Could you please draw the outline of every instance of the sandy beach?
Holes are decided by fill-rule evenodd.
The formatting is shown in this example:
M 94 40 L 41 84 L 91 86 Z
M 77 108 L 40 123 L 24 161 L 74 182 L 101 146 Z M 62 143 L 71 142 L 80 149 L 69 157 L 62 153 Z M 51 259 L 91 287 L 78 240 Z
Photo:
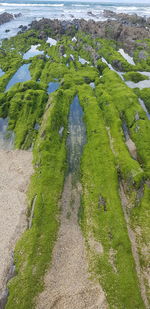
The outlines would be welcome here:
M 33 172 L 32 163 L 32 153 L 30 152 L 18 150 L 12 151 L 2 151 L 1 149 L 0 154 L 0 299 L 6 287 L 7 277 L 12 261 L 13 252 L 16 242 L 19 238 L 25 229 L 27 224 L 26 219 L 26 210 L 27 206 L 26 197 L 26 193 L 29 182 L 30 177 Z

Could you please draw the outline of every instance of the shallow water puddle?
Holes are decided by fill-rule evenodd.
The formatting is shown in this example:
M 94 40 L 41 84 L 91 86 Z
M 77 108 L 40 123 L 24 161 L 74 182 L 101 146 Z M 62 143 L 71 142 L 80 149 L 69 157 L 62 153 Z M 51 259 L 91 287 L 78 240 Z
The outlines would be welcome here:
M 96 89 L 94 88 L 96 87 L 94 82 L 92 82 L 89 84 L 92 89 Z
M 101 59 L 103 63 L 107 64 L 109 68 L 113 71 L 115 71 L 111 64 L 110 65 L 107 61 L 103 56 Z
M 79 55 L 79 62 L 84 65 L 85 64 L 89 64 L 89 61 L 88 61 L 83 58 L 82 59 Z
M 138 73 L 139 73 L 146 76 L 150 78 L 150 72 L 145 71 L 143 72 L 138 71 Z
M 135 65 L 135 63 L 133 59 L 134 58 L 130 56 L 126 53 L 125 52 L 123 49 L 119 49 L 118 51 L 127 62 L 132 65 Z
M 79 167 L 81 154 L 83 149 L 83 147 L 86 141 L 86 131 L 85 126 L 83 120 L 83 111 L 81 105 L 80 105 L 78 96 L 75 96 L 75 97 L 70 107 L 69 122 L 69 134 L 67 142 L 68 150 L 68 156 L 69 168 L 71 172 L 75 172 Z
M 54 39 L 49 37 L 46 42 L 47 43 L 51 44 L 49 45 L 52 46 L 56 46 L 57 42 L 58 41 Z
M 1 68 L 0 71 L 0 77 L 2 77 L 5 73 Z
M 75 36 L 72 38 L 72 42 L 76 43 L 77 42 L 77 38 Z
M 9 150 L 13 149 L 14 137 L 14 133 L 11 131 L 6 130 L 8 129 L 8 118 L 0 118 L 0 149 L 5 150 Z
M 127 125 L 125 121 L 124 121 L 122 125 L 123 130 L 125 138 L 126 141 L 130 139 L 130 137 Z
M 30 49 L 24 54 L 23 59 L 27 60 L 32 57 L 39 55 L 41 55 L 45 52 L 37 49 L 40 45 L 40 44 L 37 45 L 32 45 Z
M 119 75 L 122 80 L 124 80 L 123 75 L 123 73 L 116 70 L 112 67 L 112 65 L 107 62 L 105 58 L 102 57 L 101 59 L 103 63 L 108 64 L 106 65 L 110 68 L 109 69 L 115 72 Z
M 47 92 L 49 93 L 47 94 L 50 94 L 57 90 L 59 88 L 60 84 L 59 82 L 50 82 L 48 86 Z
M 140 99 L 138 99 L 141 106 L 145 112 L 148 119 L 150 120 L 150 115 L 145 105 L 143 100 L 139 98 Z
M 74 55 L 70 54 L 70 60 L 72 61 L 76 60 L 75 59 Z
M 117 73 L 129 88 L 133 89 L 136 88 L 142 89 L 146 88 L 150 88 L 150 79 L 148 79 L 141 81 L 137 83 L 130 81 L 125 81 L 124 78 L 124 73 L 116 70 L 112 67 L 112 65 L 107 62 L 105 58 L 104 60 L 103 56 L 102 59 L 101 59 L 103 63 L 107 64 L 110 69 L 111 70 Z M 150 72 L 141 72 L 139 71 L 138 73 L 145 75 L 150 78 Z
M 6 91 L 8 91 L 11 87 L 17 83 L 22 82 L 28 81 L 31 80 L 31 77 L 29 69 L 30 64 L 25 64 L 21 66 L 14 75 L 8 83 L 6 87 Z
M 137 83 L 131 82 L 133 81 L 127 81 L 125 82 L 128 87 L 133 89 L 136 88 L 142 89 L 146 88 L 150 88 L 150 80 L 145 80 L 141 81 Z
M 83 111 L 79 101 L 78 96 L 75 96 L 71 105 L 70 108 L 68 128 L 67 149 L 69 170 L 64 185 L 64 189 L 62 194 L 61 203 L 60 228 L 58 236 L 53 252 L 53 256 L 51 265 L 45 276 L 43 292 L 39 295 L 36 308 L 39 309 L 59 308 L 72 309 L 76 308 L 80 309 L 87 308 L 101 308 L 106 309 L 105 295 L 100 286 L 95 281 L 89 280 L 90 275 L 88 271 L 88 262 L 86 256 L 85 246 L 83 237 L 78 220 L 78 215 L 81 202 L 81 197 L 82 189 L 78 172 L 80 168 L 80 158 L 86 139 L 86 132 L 83 120 Z M 59 133 L 61 133 L 64 127 L 61 127 Z

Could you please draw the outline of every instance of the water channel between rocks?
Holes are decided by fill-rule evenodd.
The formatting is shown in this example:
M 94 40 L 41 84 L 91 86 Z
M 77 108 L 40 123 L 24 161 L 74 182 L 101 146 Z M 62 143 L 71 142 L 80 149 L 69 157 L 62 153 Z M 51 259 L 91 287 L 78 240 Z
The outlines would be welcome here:
M 6 73 L 2 71 L 2 69 L 0 69 L 0 77 L 1 77 Z
M 17 83 L 19 82 L 23 82 L 31 80 L 31 77 L 29 69 L 30 64 L 25 64 L 21 66 L 13 76 L 8 83 L 6 87 L 6 91 L 7 91 L 13 86 Z
M 8 131 L 8 118 L 0 118 L 0 150 L 11 150 L 13 149 L 14 141 L 14 132 L 10 131 Z
M 44 51 L 38 50 L 38 47 L 41 45 L 39 44 L 37 45 L 32 45 L 30 49 L 23 55 L 23 59 L 27 60 L 32 57 L 39 55 L 43 55 L 44 53 Z
M 49 95 L 50 94 L 57 90 L 59 88 L 60 84 L 58 81 L 54 81 L 56 82 L 50 82 L 48 85 L 47 91 Z
M 71 173 L 75 173 L 79 170 L 80 162 L 80 158 L 82 153 L 83 147 L 86 141 L 86 131 L 85 126 L 83 120 L 83 111 L 81 106 L 79 102 L 78 96 L 75 96 L 75 97 L 70 107 L 69 121 L 68 132 L 69 133 L 67 141 L 68 156 L 69 170 Z
M 45 287 L 42 293 L 38 296 L 36 309 L 47 309 L 51 308 L 56 309 L 60 308 L 63 309 L 70 309 L 97 308 L 106 309 L 107 307 L 104 293 L 98 283 L 94 282 L 89 279 L 88 264 L 86 254 L 84 241 L 80 227 L 78 223 L 78 213 L 80 205 L 81 195 L 82 190 L 79 177 L 80 164 L 80 160 L 84 145 L 86 141 L 86 131 L 83 119 L 83 111 L 79 102 L 78 96 L 75 97 L 70 107 L 67 144 L 68 160 L 68 170 L 60 203 L 61 211 L 60 222 L 60 227 L 57 240 L 53 252 L 52 263 L 44 278 Z M 74 175 L 76 176 L 74 182 Z

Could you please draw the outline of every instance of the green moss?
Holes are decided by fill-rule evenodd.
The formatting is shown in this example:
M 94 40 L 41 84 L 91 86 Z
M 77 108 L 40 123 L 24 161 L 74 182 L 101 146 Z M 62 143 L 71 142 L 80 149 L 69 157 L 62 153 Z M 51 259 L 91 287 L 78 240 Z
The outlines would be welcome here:
M 57 218 L 59 212 L 58 203 L 61 193 L 63 185 L 65 168 L 66 166 L 66 147 L 65 147 L 67 131 L 67 121 L 69 105 L 75 90 L 62 92 L 60 89 L 53 97 L 48 104 L 43 120 L 41 128 L 33 151 L 34 159 L 35 172 L 31 179 L 31 182 L 29 192 L 29 203 L 33 202 L 35 195 L 36 197 L 35 208 L 33 221 L 31 229 L 26 231 L 16 247 L 15 254 L 15 260 L 17 275 L 9 282 L 9 290 L 10 294 L 6 308 L 10 309 L 14 308 L 18 309 L 22 308 L 23 309 L 35 308 L 35 296 L 42 291 L 43 285 L 43 278 L 46 270 L 51 260 L 52 251 L 56 237 L 59 224 Z M 61 126 L 65 128 L 63 137 L 60 137 L 58 132 Z
M 19 65 L 17 63 L 15 69 L 8 70 L 1 78 L 0 76 L 0 92 L 4 92 L 7 85 L 9 81 L 15 73 L 19 67 L 21 65 L 17 66 Z
M 117 109 L 121 118 L 126 121 L 128 126 L 131 137 L 135 143 L 140 162 L 142 165 L 147 176 L 150 176 L 150 166 L 149 162 L 150 152 L 150 146 L 149 148 L 150 141 L 149 132 L 150 128 L 150 124 L 145 113 L 139 103 L 137 97 L 132 89 L 128 88 L 124 83 L 117 75 L 115 72 L 109 71 L 107 68 L 104 72 L 103 78 L 100 80 L 104 87 L 107 91 L 110 96 L 113 103 Z M 138 113 L 138 119 L 135 117 Z
M 139 284 L 138 282 L 128 234 L 119 196 L 119 185 L 114 156 L 110 148 L 109 140 L 102 113 L 90 87 L 84 85 L 79 87 L 79 95 L 80 101 L 84 109 L 85 117 L 85 121 L 87 129 L 87 143 L 84 148 L 81 168 L 82 172 L 82 184 L 83 188 L 81 224 L 87 242 L 91 235 L 102 244 L 104 252 L 101 254 L 95 254 L 91 260 L 91 269 L 94 274 L 99 280 L 105 292 L 110 308 L 144 308 L 140 293 Z M 112 249 L 115 254 L 114 267 L 112 265 L 110 259 L 110 253 Z M 105 201 L 105 208 L 100 201 L 103 197 Z
M 150 210 L 149 208 L 150 194 L 150 190 L 149 185 L 147 182 L 144 186 L 143 191 L 143 195 L 139 204 L 138 207 L 133 208 L 131 215 L 131 223 L 133 228 L 138 231 L 137 234 L 136 240 L 137 242 L 140 259 L 140 262 L 143 273 L 144 271 L 146 274 L 149 267 L 149 255 L 148 253 L 150 240 L 149 225 Z M 149 288 L 148 277 L 145 276 L 145 283 L 148 299 L 150 302 L 150 295 Z
M 137 40 L 135 45 L 134 54 L 134 59 L 139 66 L 141 66 L 141 71 L 150 71 L 150 41 L 149 39 L 145 39 L 143 40 Z M 142 53 L 142 58 L 140 55 L 141 51 Z
M 10 120 L 9 121 L 9 127 L 10 129 L 14 129 L 15 135 L 15 147 L 17 148 L 21 148 L 28 149 L 31 145 L 37 132 L 34 128 L 35 124 L 40 124 L 41 122 L 41 118 L 44 112 L 44 110 L 48 97 L 48 95 L 42 90 L 26 90 L 28 91 L 22 93 L 18 93 L 14 96 L 10 102 L 10 107 L 8 115 Z
M 33 81 L 27 81 L 29 82 L 19 83 L 13 86 L 9 91 L 4 94 L 0 96 L 0 107 L 1 117 L 9 117 L 9 129 L 14 130 L 15 134 L 15 147 L 18 148 L 28 149 L 34 141 L 38 132 L 34 128 L 35 124 L 41 124 L 41 119 L 43 115 L 45 107 L 48 97 L 45 87 L 43 89 L 42 85 Z
M 63 64 L 60 63 L 60 64 L 54 62 L 48 61 L 45 66 L 42 72 L 41 77 L 41 82 L 46 83 L 50 82 L 52 79 L 57 78 L 59 79 L 63 77 L 65 73 L 69 72 L 68 71 L 68 68 Z
M 7 52 L 8 52 L 12 51 L 13 55 L 15 53 L 19 54 L 19 52 L 23 55 L 24 53 L 30 49 L 31 45 L 34 45 L 42 43 L 42 40 L 39 40 L 38 37 L 38 31 L 33 30 L 29 30 L 24 33 L 22 33 L 8 39 L 3 40 L 2 45 L 2 49 L 3 49 Z
M 130 210 L 130 223 L 135 231 L 139 225 L 141 229 L 141 236 L 138 241 L 141 266 L 147 267 L 147 261 L 142 252 L 142 246 L 147 245 L 149 240 L 148 214 L 149 190 L 148 182 L 144 188 L 144 195 L 137 201 L 138 194 L 146 178 L 150 178 L 150 139 L 149 135 L 150 124 L 138 101 L 137 95 L 142 97 L 149 111 L 149 89 L 133 90 L 129 89 L 116 73 L 111 71 L 101 59 L 103 56 L 117 70 L 126 72 L 125 77 L 136 82 L 146 77 L 135 71 L 150 69 L 149 59 L 138 61 L 135 50 L 134 58 L 136 65 L 132 66 L 118 53 L 118 42 L 91 37 L 91 35 L 76 31 L 73 26 L 74 33 L 76 33 L 77 43 L 72 42 L 72 37 L 65 35 L 61 36 L 56 46 L 51 47 L 43 40 L 38 39 L 40 33 L 36 30 L 31 30 L 3 42 L 0 51 L 0 67 L 6 72 L 0 79 L 0 117 L 9 117 L 9 128 L 15 131 L 15 148 L 27 149 L 34 144 L 33 152 L 35 172 L 31 179 L 28 195 L 29 206 L 28 213 L 30 217 L 33 201 L 35 201 L 35 207 L 32 227 L 25 232 L 15 248 L 15 261 L 17 274 L 9 283 L 9 297 L 6 309 L 24 309 L 35 308 L 35 297 L 43 290 L 43 277 L 51 261 L 53 247 L 56 239 L 59 225 L 58 218 L 59 211 L 58 202 L 62 191 L 66 165 L 66 147 L 67 127 L 69 106 L 75 93 L 78 89 L 80 101 L 84 109 L 87 132 L 87 143 L 84 148 L 81 166 L 83 191 L 82 201 L 79 213 L 79 218 L 86 240 L 90 262 L 91 272 L 100 282 L 105 292 L 110 308 L 145 308 L 141 299 L 138 281 L 119 194 L 119 181 L 121 177 L 127 185 L 129 198 L 134 208 Z M 30 69 L 32 80 L 27 82 L 14 85 L 9 91 L 3 93 L 8 81 L 21 64 L 30 62 L 22 59 L 24 53 L 34 44 L 41 44 L 41 48 L 47 56 L 36 56 L 30 59 L 31 64 Z M 130 135 L 136 145 L 139 161 L 133 160 L 126 146 L 122 126 L 124 121 L 126 122 Z M 47 84 L 56 79 L 60 82 L 60 89 L 49 97 L 48 105 Z M 98 255 L 91 250 L 89 239 L 92 235 L 97 242 L 102 244 L 104 252 Z M 80 56 L 88 60 L 90 64 L 82 65 L 78 60 Z M 45 26 L 45 33 L 53 37 L 52 29 Z M 89 86 L 89 82 L 95 82 L 96 89 L 92 90 Z M 146 44 L 148 50 L 150 45 L 149 41 L 141 41 L 140 44 Z M 60 127 L 64 127 L 63 136 L 58 135 Z M 111 249 L 114 255 L 114 260 L 110 261 Z M 62 56 L 62 45 L 67 58 Z M 75 59 L 70 58 L 71 53 Z M 41 128 L 36 130 L 36 125 Z
M 40 79 L 40 77 L 46 62 L 46 59 L 45 58 L 41 59 L 41 55 L 39 59 L 37 56 L 33 58 L 32 63 L 30 66 L 30 71 L 32 79 L 36 81 L 39 79 Z
M 104 39 L 97 39 L 98 52 L 100 56 L 105 58 L 109 64 L 110 63 L 116 70 L 121 71 L 126 71 L 124 72 L 132 71 L 136 71 L 137 69 L 137 67 L 128 63 L 116 49 L 117 47 L 115 41 L 112 41 Z
M 125 80 L 129 81 L 133 81 L 133 82 L 137 83 L 141 81 L 149 79 L 146 75 L 141 74 L 137 72 L 127 72 L 129 73 L 125 73 L 124 76 Z
M 114 153 L 116 161 L 116 165 L 120 174 L 120 175 L 128 184 L 129 189 L 130 189 L 132 193 L 134 186 L 138 188 L 140 186 L 141 182 L 143 179 L 144 174 L 139 164 L 136 160 L 132 158 L 125 143 L 125 139 L 122 128 L 123 124 L 122 120 L 120 118 L 119 113 L 115 106 L 111 97 L 101 85 L 99 85 L 96 89 L 96 93 L 100 108 L 102 109 L 107 129 L 108 129 L 110 137 L 110 146 L 112 150 Z
M 150 88 L 146 88 L 141 90 L 140 91 L 139 89 L 138 94 L 141 99 L 143 99 L 144 102 L 146 106 L 149 113 L 150 113 Z

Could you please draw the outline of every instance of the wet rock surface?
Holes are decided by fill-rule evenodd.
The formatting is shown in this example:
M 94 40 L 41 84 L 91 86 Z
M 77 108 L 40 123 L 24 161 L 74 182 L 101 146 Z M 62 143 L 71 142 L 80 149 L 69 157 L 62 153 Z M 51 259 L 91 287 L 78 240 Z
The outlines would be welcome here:
M 1 25 L 10 21 L 14 19 L 13 14 L 6 13 L 2 13 L 1 15 L 0 13 L 0 25 Z
M 111 16 L 114 20 L 109 19 L 106 21 L 99 21 L 97 22 L 93 20 L 75 19 L 72 21 L 62 21 L 57 19 L 53 20 L 44 18 L 39 21 L 33 21 L 31 24 L 31 28 L 37 30 L 43 31 L 49 27 L 54 35 L 59 37 L 61 35 L 65 33 L 74 36 L 78 30 L 87 32 L 93 35 L 93 37 L 99 37 L 104 38 L 113 39 L 124 42 L 128 41 L 132 45 L 133 42 L 138 39 L 150 38 L 150 26 L 149 21 L 142 17 L 136 15 L 121 14 L 117 14 L 113 12 L 105 11 L 104 13 L 105 17 Z
M 9 22 L 15 18 L 17 18 L 21 16 L 21 13 L 17 14 L 14 15 L 6 12 L 5 12 L 1 14 L 0 15 L 0 25 L 1 25 L 5 23 Z
M 104 16 L 105 17 L 111 19 L 115 19 L 115 20 L 120 22 L 126 25 L 135 26 L 135 25 L 138 26 L 144 26 L 149 25 L 149 20 L 148 20 L 144 17 L 139 16 L 136 14 L 134 14 L 130 15 L 125 13 L 121 13 L 117 14 L 117 13 L 110 10 L 104 10 L 103 14 Z

